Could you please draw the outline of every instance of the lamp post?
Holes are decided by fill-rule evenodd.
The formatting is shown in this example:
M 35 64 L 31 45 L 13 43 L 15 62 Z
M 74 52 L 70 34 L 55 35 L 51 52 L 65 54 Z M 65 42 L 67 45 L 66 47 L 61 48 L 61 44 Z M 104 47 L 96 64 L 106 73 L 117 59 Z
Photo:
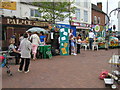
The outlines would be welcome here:
M 119 10 L 118 13 L 118 31 L 120 31 L 120 9 Z M 118 9 L 119 7 L 120 8 L 120 1 L 118 3 Z

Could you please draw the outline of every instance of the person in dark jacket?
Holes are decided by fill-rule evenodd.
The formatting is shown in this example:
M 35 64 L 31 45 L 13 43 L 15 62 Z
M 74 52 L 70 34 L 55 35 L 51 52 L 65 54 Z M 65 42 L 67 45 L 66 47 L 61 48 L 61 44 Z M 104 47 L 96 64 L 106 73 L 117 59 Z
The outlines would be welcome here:
M 105 42 L 105 49 L 108 50 L 109 48 L 109 39 L 110 35 L 108 31 L 106 31 Z

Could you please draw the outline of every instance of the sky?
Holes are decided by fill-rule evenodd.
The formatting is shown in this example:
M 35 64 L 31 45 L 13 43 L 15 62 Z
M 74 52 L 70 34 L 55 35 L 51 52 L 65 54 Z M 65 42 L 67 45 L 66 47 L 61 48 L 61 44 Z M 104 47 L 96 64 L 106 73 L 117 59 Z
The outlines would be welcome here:
M 113 9 L 118 8 L 118 3 L 120 0 L 108 0 L 108 16 L 109 14 Z M 112 25 L 116 25 L 116 32 L 118 29 L 118 24 L 117 13 L 116 11 L 116 16 L 114 12 L 112 12 L 111 14 L 110 21 L 111 19 L 110 24 L 110 25 L 114 26 Z M 97 2 L 102 2 L 103 10 L 106 14 L 107 12 L 107 8 L 106 10 L 107 6 L 107 0 L 92 0 L 90 1 L 94 4 L 97 4 Z M 110 27 L 111 27 L 112 26 L 110 26 Z

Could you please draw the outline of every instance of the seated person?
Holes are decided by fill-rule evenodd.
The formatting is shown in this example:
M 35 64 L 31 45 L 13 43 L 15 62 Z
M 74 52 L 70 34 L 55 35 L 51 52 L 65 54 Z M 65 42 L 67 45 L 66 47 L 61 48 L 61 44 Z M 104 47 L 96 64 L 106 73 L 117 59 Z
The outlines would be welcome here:
M 20 56 L 20 52 L 16 50 L 16 46 L 13 44 L 15 44 L 15 40 L 11 38 L 10 40 L 10 44 L 8 50 L 8 51 L 11 56 L 15 56 L 15 60 L 17 61 L 15 61 L 16 65 L 19 64 Z
M 46 38 L 46 37 L 43 32 L 40 32 L 40 40 L 42 44 L 45 44 Z

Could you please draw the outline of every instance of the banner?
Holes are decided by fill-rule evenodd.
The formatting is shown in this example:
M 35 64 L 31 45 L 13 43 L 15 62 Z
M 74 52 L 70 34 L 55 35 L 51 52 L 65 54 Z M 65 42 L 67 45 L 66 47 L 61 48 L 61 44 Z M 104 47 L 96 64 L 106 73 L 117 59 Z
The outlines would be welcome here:
M 64 55 L 69 55 L 69 43 L 68 32 L 68 28 L 61 28 L 60 31 L 60 55 L 66 56 Z
M 12 2 L 14 1 L 10 2 L 0 2 L 0 8 L 4 9 L 15 10 L 16 10 L 16 2 Z

